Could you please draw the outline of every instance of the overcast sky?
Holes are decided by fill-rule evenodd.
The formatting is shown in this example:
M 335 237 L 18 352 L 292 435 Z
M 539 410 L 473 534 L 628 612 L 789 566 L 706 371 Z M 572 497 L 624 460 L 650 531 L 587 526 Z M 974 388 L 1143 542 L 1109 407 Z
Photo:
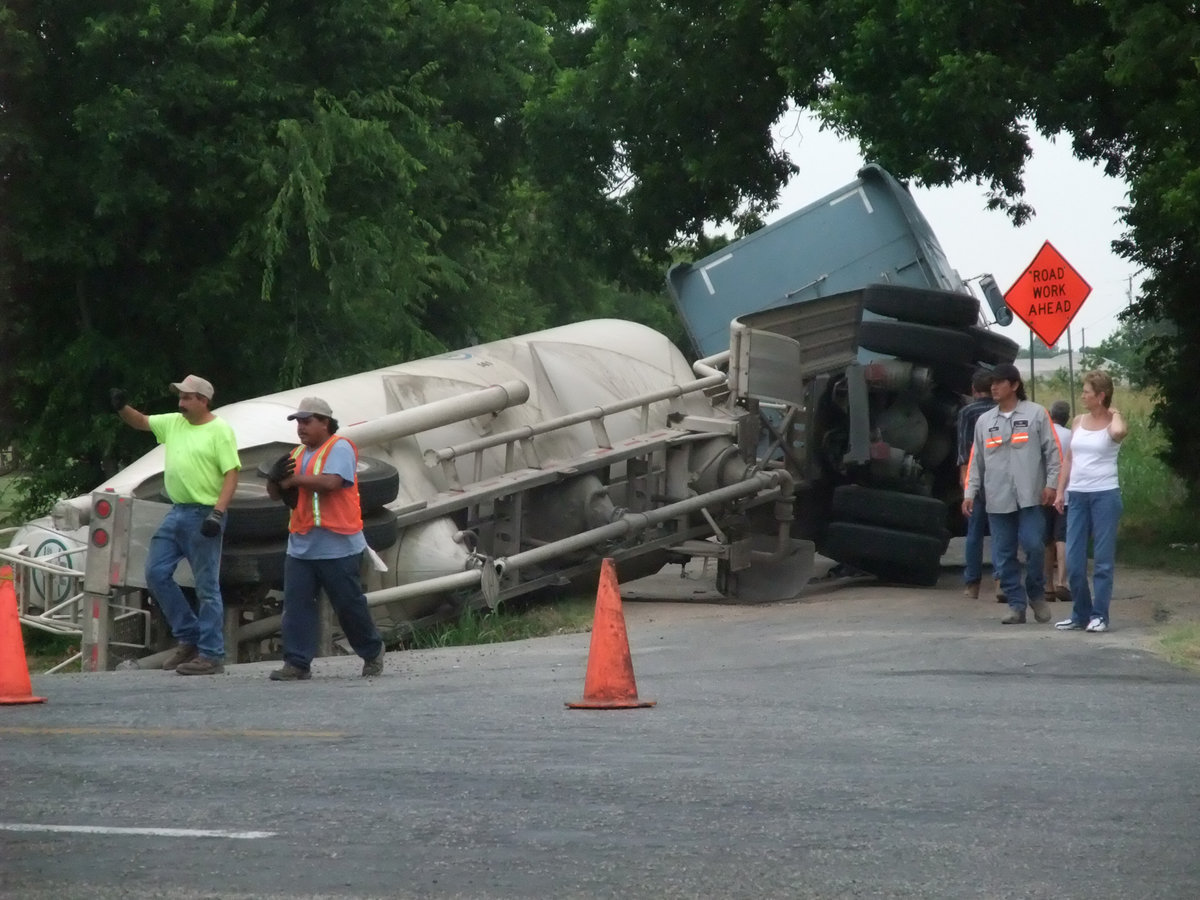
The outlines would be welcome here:
M 949 260 L 964 280 L 990 271 L 1003 293 L 1018 279 L 1047 239 L 1093 288 L 1071 324 L 1072 341 L 1077 349 L 1081 343 L 1081 328 L 1088 344 L 1092 346 L 1118 326 L 1117 313 L 1126 306 L 1131 276 L 1135 297 L 1139 281 L 1133 265 L 1113 254 L 1110 243 L 1121 235 L 1118 207 L 1127 202 L 1125 183 L 1105 176 L 1100 169 L 1073 158 L 1067 137 L 1053 142 L 1035 136 L 1033 143 L 1034 154 L 1026 169 L 1026 199 L 1037 212 L 1030 222 L 1018 229 L 1002 212 L 986 210 L 985 189 L 974 185 L 912 190 L 913 196 L 938 237 Z M 821 132 L 813 119 L 793 114 L 784 118 L 775 129 L 780 142 L 801 169 L 781 194 L 779 208 L 767 218 L 772 221 L 801 208 L 854 179 L 863 161 L 855 143 L 841 141 L 830 132 Z M 1023 346 L 1029 346 L 1029 329 L 1018 320 L 1002 331 Z M 1059 342 L 1065 350 L 1066 334 Z

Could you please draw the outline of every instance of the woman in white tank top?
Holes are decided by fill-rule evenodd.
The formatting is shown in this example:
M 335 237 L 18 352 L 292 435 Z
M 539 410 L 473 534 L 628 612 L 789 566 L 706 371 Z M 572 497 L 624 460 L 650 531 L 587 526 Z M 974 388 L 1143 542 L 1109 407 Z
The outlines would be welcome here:
M 1110 406 L 1113 390 L 1113 381 L 1105 372 L 1093 371 L 1084 376 L 1081 400 L 1087 411 L 1073 422 L 1070 444 L 1065 453 L 1055 503 L 1057 509 L 1067 508 L 1066 551 L 1067 577 L 1073 601 L 1072 617 L 1055 624 L 1060 631 L 1081 630 L 1097 634 L 1108 631 L 1112 592 L 1117 528 L 1122 510 L 1117 464 L 1120 443 L 1127 436 L 1128 428 L 1121 414 Z M 1088 538 L 1093 544 L 1092 586 L 1088 582 Z

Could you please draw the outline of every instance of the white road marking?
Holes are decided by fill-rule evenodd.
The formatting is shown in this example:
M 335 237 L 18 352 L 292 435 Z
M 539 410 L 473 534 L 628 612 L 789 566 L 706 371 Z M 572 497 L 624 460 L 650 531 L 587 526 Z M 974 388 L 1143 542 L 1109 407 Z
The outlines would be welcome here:
M 44 825 L 24 823 L 0 823 L 0 831 L 69 833 L 174 837 L 207 837 L 233 839 L 259 839 L 274 836 L 277 832 L 263 831 L 234 831 L 207 829 L 149 828 L 132 828 L 97 826 Z

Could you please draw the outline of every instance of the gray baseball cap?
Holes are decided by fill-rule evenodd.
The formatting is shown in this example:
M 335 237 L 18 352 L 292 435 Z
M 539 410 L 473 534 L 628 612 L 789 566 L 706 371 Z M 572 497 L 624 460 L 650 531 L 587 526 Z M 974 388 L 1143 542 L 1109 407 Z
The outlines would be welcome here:
M 298 409 L 287 417 L 288 420 L 308 418 L 317 415 L 329 418 L 334 418 L 331 408 L 327 402 L 320 398 L 314 397 L 306 397 L 300 403 Z

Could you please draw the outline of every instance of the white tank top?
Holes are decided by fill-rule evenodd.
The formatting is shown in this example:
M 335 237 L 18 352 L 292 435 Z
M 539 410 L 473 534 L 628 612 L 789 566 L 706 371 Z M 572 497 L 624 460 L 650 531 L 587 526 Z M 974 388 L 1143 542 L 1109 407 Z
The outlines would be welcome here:
M 1119 488 L 1117 461 L 1120 443 L 1113 441 L 1107 429 L 1091 430 L 1078 427 L 1073 430 L 1070 443 L 1072 461 L 1068 491 L 1089 492 L 1112 490 Z

